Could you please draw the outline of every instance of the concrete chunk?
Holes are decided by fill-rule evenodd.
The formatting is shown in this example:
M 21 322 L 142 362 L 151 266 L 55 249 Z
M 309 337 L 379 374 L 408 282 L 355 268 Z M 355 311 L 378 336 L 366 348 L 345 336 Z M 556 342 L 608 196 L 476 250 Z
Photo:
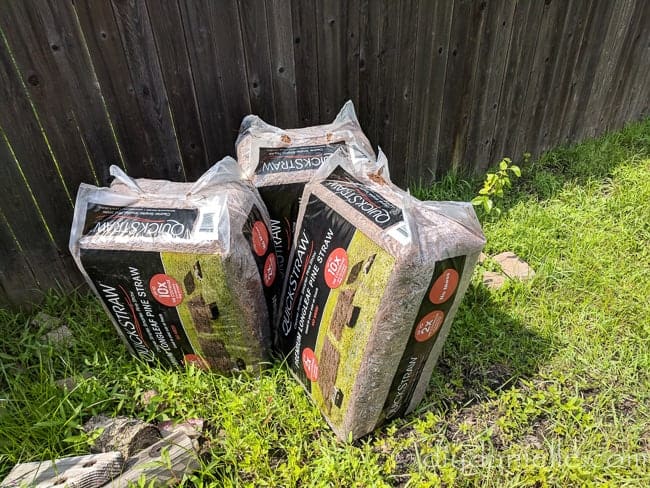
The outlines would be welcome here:
M 503 252 L 491 258 L 501 266 L 504 274 L 513 279 L 519 279 L 523 281 L 527 280 L 533 277 L 535 274 L 534 270 L 524 261 L 514 253 L 507 251 L 509 252 Z
M 503 286 L 507 278 L 507 277 L 500 273 L 496 272 L 486 271 L 483 275 L 483 282 L 488 288 L 493 289 L 498 289 Z

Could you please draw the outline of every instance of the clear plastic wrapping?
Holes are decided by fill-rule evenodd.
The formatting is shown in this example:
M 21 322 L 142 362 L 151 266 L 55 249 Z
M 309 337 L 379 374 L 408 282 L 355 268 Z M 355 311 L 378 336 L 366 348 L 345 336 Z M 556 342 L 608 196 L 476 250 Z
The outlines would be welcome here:
M 223 372 L 239 369 L 257 369 L 268 360 L 271 337 L 270 323 L 278 302 L 277 260 L 270 232 L 268 213 L 256 189 L 243 178 L 236 162 L 231 158 L 226 158 L 215 165 L 194 183 L 179 183 L 161 180 L 133 179 L 114 165 L 111 169 L 114 180 L 108 189 L 82 184 L 78 191 L 70 239 L 70 250 L 80 270 L 93 290 L 97 294 L 131 352 L 142 360 L 177 366 L 191 362 Z
M 343 439 L 365 435 L 386 420 L 409 412 L 420 402 L 458 306 L 466 290 L 485 239 L 471 204 L 455 202 L 421 202 L 390 183 L 385 156 L 362 164 L 352 164 L 345 150 L 339 148 L 306 186 L 300 207 L 297 228 L 283 293 L 283 306 L 277 322 L 277 347 L 284 352 L 291 370 L 303 384 L 338 436 Z

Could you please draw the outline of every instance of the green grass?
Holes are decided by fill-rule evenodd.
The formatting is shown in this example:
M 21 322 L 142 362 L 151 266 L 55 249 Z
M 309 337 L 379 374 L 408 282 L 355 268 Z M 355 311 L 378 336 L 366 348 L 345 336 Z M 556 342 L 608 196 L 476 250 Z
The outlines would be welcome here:
M 391 486 L 650 486 L 650 119 L 594 141 L 553 151 L 523 168 L 524 175 L 504 201 L 501 219 L 485 218 L 488 254 L 512 249 L 538 272 L 530 283 L 510 283 L 496 292 L 480 285 L 481 267 L 463 302 L 432 380 L 429 395 L 414 414 L 387 425 L 353 445 L 338 442 L 300 387 L 280 365 L 256 377 L 225 378 L 193 369 L 173 372 L 148 368 L 130 359 L 95 300 L 81 296 L 48 295 L 42 309 L 65 320 L 76 335 L 70 348 L 55 348 L 37 339 L 43 333 L 31 326 L 27 315 L 0 311 L 2 341 L 0 383 L 0 476 L 4 476 L 14 463 L 84 452 L 87 446 L 78 426 L 93 413 L 134 415 L 149 420 L 203 417 L 211 423 L 210 453 L 199 472 L 186 480 L 186 486 Z M 429 188 L 413 189 L 419 196 L 442 199 L 470 199 L 481 185 L 451 175 Z M 55 379 L 77 376 L 77 386 L 69 392 L 57 387 Z M 152 388 L 160 393 L 148 407 L 141 403 L 142 392 Z

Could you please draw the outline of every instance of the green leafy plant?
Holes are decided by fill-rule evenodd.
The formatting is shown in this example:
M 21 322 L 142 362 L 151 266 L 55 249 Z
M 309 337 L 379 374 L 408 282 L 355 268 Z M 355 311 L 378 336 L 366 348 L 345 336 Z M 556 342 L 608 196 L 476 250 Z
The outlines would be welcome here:
M 501 209 L 495 204 L 495 200 L 503 198 L 506 190 L 512 186 L 511 176 L 517 178 L 521 176 L 521 171 L 519 167 L 513 164 L 510 158 L 503 158 L 499 164 L 499 169 L 493 173 L 487 173 L 482 187 L 475 198 L 470 202 L 475 206 L 481 206 L 487 215 L 493 212 L 497 215 L 501 214 Z M 525 161 L 531 157 L 527 152 L 524 156 Z

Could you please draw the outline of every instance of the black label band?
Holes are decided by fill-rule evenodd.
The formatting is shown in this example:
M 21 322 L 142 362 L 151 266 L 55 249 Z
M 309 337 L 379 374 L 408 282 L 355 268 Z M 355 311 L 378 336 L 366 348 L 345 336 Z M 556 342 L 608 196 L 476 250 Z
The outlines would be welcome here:
M 122 207 L 91 203 L 88 207 L 84 226 L 83 235 L 115 237 L 146 238 L 169 237 L 179 239 L 190 239 L 191 234 L 199 212 L 195 209 L 153 208 L 137 207 Z
M 456 296 L 458 285 L 463 272 L 466 256 L 461 256 L 438 262 L 436 267 L 426 295 L 421 304 L 409 339 L 399 364 L 382 411 L 382 417 L 388 419 L 401 415 L 405 412 L 410 402 L 423 369 L 437 339 L 441 328 L 445 321 Z
M 351 207 L 382 229 L 386 229 L 398 223 L 403 221 L 403 214 L 401 209 L 388 201 L 378 193 L 369 188 L 366 184 L 361 183 L 339 166 L 321 184 L 339 198 L 345 202 Z
M 308 146 L 291 147 L 259 148 L 259 162 L 255 172 L 258 175 L 262 175 L 274 173 L 283 173 L 310 170 L 316 170 L 322 165 L 324 161 L 340 147 L 346 143 L 342 141 L 327 144 Z

